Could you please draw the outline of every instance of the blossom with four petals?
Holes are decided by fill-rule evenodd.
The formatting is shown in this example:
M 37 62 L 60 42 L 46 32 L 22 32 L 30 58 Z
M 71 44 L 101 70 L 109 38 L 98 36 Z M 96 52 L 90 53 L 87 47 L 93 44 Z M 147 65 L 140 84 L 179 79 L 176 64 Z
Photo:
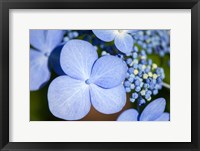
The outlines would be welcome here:
M 48 98 L 49 108 L 52 114 L 57 117 L 62 119 L 69 120 L 78 120 L 86 116 L 90 110 L 92 104 L 97 111 L 106 114 L 110 114 L 118 112 L 123 108 L 126 102 L 126 93 L 124 88 L 122 84 L 125 78 L 127 70 L 127 65 L 119 58 L 115 56 L 105 56 L 98 59 L 98 55 L 94 47 L 88 42 L 81 40 L 71 40 L 65 44 L 61 51 L 60 63 L 62 68 L 66 75 L 60 76 L 54 79 L 51 83 L 48 90 Z
M 48 81 L 49 81 L 51 73 L 50 74 L 49 65 L 49 57 L 54 48 L 59 45 L 62 40 L 64 33 L 64 31 L 60 30 L 30 30 L 30 45 L 35 48 L 30 48 L 30 90 L 33 91 L 38 90 Z
M 135 30 L 92 30 L 95 35 L 100 39 L 103 41 L 108 42 L 110 42 L 114 40 L 115 45 L 117 48 L 118 49 L 122 52 L 126 54 L 131 52 L 133 47 L 134 41 L 131 35 L 131 33 L 135 32 Z

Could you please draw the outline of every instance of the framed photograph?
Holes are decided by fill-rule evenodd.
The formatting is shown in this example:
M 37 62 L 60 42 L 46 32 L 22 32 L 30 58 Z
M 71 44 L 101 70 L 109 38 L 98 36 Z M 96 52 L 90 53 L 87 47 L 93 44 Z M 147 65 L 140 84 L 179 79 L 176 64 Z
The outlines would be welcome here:
M 198 0 L 172 1 L 148 1 L 143 0 L 111 1 L 93 1 L 43 0 L 1 0 L 0 5 L 1 14 L 0 23 L 1 36 L 0 45 L 0 81 L 0 116 L 0 124 L 1 134 L 0 147 L 2 151 L 13 150 L 116 150 L 171 150 L 187 150 L 200 151 L 199 110 L 200 106 L 198 93 L 199 87 L 199 38 L 200 34 L 199 15 L 200 4 Z

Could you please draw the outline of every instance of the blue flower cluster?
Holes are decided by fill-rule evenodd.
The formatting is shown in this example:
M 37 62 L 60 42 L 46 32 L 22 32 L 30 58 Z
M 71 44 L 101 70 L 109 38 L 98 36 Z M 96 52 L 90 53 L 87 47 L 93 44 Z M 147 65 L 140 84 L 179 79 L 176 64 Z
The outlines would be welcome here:
M 141 30 L 136 33 L 138 34 L 133 34 L 134 39 L 138 42 L 136 43 L 141 46 L 148 54 L 152 54 L 153 53 L 157 54 L 162 57 L 170 53 L 170 31 L 168 30 Z
M 127 93 L 131 93 L 130 101 L 135 103 L 135 100 L 138 100 L 139 105 L 145 104 L 146 100 L 149 101 L 151 100 L 151 96 L 154 95 L 158 94 L 158 91 L 162 88 L 162 84 L 163 80 L 165 77 L 164 70 L 156 65 L 154 62 L 153 64 L 151 59 L 147 59 L 147 56 L 144 50 L 138 51 L 138 47 L 135 46 L 133 52 L 132 51 L 131 56 L 128 57 L 127 56 L 125 60 L 128 66 L 128 70 L 126 78 L 124 82 L 124 85 Z

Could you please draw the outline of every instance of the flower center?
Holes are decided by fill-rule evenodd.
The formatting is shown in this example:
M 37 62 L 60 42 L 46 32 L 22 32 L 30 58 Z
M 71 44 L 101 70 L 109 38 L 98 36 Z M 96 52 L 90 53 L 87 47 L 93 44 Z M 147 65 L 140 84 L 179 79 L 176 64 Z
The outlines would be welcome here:
M 116 35 L 121 36 L 123 37 L 125 33 L 126 35 L 126 30 L 116 30 L 115 34 L 116 32 Z
M 51 53 L 47 52 L 43 54 L 47 57 L 51 56 L 50 55 L 50 54 Z
M 85 82 L 87 85 L 91 84 L 91 82 L 88 78 Z

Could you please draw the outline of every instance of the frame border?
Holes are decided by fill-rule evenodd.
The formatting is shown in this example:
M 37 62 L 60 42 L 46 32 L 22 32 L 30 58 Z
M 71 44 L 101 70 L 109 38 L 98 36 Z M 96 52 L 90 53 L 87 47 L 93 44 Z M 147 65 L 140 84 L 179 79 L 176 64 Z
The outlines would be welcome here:
M 95 0 L 97 1 L 89 0 L 21 0 L 0 0 L 0 33 L 2 33 L 0 36 L 0 105 L 0 148 L 2 151 L 31 150 L 43 151 L 46 150 L 78 150 L 108 150 L 112 149 L 119 150 L 138 150 L 143 151 L 156 149 L 166 151 L 200 151 L 200 113 L 198 109 L 200 109 L 200 102 L 199 104 L 200 93 L 198 91 L 200 84 L 200 68 L 200 53 L 198 52 L 200 48 L 200 4 L 199 0 L 130 0 Z M 9 9 L 191 9 L 191 44 L 192 56 L 191 69 L 192 79 L 191 83 L 192 87 L 192 94 L 191 98 L 192 102 L 191 125 L 191 136 L 192 134 L 191 142 L 173 142 L 175 143 L 165 142 L 161 143 L 155 142 L 154 143 L 148 142 L 140 142 L 130 143 L 126 142 L 120 143 L 114 142 L 90 143 L 67 142 L 65 143 L 46 143 L 48 142 L 40 143 L 37 142 L 33 143 L 9 142 Z

